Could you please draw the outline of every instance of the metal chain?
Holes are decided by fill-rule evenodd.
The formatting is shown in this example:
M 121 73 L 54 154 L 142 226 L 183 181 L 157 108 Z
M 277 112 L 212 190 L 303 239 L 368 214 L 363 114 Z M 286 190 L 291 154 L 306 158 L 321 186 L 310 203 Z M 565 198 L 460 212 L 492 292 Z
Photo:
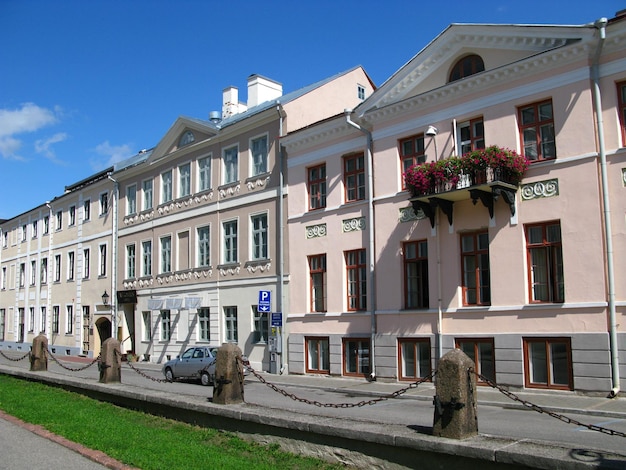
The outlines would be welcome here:
M 0 355 L 9 360 L 9 361 L 18 362 L 30 356 L 30 351 L 28 352 L 23 356 L 19 358 L 12 358 L 6 355 L 0 349 Z
M 490 379 L 476 372 L 473 368 L 469 368 L 467 373 L 474 373 L 479 378 L 493 388 L 499 391 L 512 400 L 520 403 L 525 407 L 542 414 L 545 414 L 568 424 L 572 424 L 577 426 L 584 427 L 590 430 L 595 431 L 614 436 L 626 437 L 626 433 L 591 424 L 586 424 L 561 414 L 547 410 L 545 408 L 520 398 L 520 397 L 498 385 Z
M 92 366 L 97 362 L 99 361 L 101 357 L 100 355 L 91 362 L 88 364 L 82 367 L 74 368 L 67 366 L 61 363 L 54 355 L 49 349 L 48 352 L 52 360 L 58 364 L 60 366 L 65 369 L 69 371 L 76 372 L 82 371 Z
M 166 379 L 161 379 L 154 377 L 150 376 L 134 366 L 130 361 L 127 361 L 128 366 L 138 374 L 143 377 L 155 382 L 162 383 L 174 383 Z
M 301 398 L 292 393 L 290 393 L 268 381 L 253 369 L 252 367 L 248 366 L 249 371 L 260 381 L 276 392 L 281 394 L 286 397 L 299 402 L 319 407 L 330 408 L 349 408 L 362 407 L 366 405 L 374 405 L 385 400 L 397 398 L 408 391 L 408 390 L 417 388 L 421 384 L 435 377 L 436 371 L 432 372 L 429 376 L 421 379 L 404 388 L 389 394 L 369 400 L 364 400 L 357 403 L 323 403 L 318 401 Z

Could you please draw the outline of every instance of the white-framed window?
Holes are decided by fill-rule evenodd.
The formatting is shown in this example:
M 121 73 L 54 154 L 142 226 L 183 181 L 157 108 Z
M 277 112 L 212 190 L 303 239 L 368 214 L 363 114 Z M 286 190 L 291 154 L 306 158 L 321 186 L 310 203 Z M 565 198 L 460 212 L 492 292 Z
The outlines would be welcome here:
M 258 305 L 251 305 L 252 310 L 254 329 L 254 336 L 253 340 L 257 343 L 264 343 L 268 341 L 269 333 L 269 312 L 258 312 Z
M 260 137 L 252 139 L 250 143 L 252 162 L 251 161 L 252 176 L 254 176 L 268 172 L 268 136 L 265 135 Z
M 462 155 L 468 152 L 485 148 L 484 128 L 483 119 L 481 116 L 473 119 L 457 124 L 457 135 L 458 140 L 457 144 L 459 151 L 458 155 Z
M 225 306 L 223 309 L 224 314 L 225 326 L 226 342 L 238 342 L 238 331 L 237 310 L 237 306 Z
M 172 170 L 169 170 L 161 174 L 161 204 L 166 203 L 172 200 Z
M 2 234 L 2 244 L 3 248 L 7 248 L 8 246 L 8 232 L 4 231 Z
M 100 194 L 99 199 L 99 215 L 102 216 L 108 214 L 109 206 L 108 194 L 109 193 L 105 192 Z
M 197 259 L 198 267 L 206 267 L 210 266 L 210 228 L 211 227 L 207 226 L 197 228 L 197 241 L 198 257 Z
M 128 186 L 126 192 L 126 215 L 136 214 L 137 210 L 137 189 L 136 184 L 131 184 L 133 185 Z
M 83 221 L 87 221 L 90 220 L 91 212 L 91 201 L 90 199 L 86 199 L 83 204 Z
M 161 341 L 169 341 L 171 338 L 171 329 L 170 310 L 163 310 L 160 312 L 161 318 Z
M 53 306 L 52 327 L 52 333 L 58 334 L 59 332 L 60 312 L 60 308 L 58 305 L 54 305 L 56 306 Z
M 73 305 L 67 305 L 66 308 L 66 334 L 73 334 L 74 314 Z
M 43 219 L 43 234 L 46 235 L 49 233 L 49 216 L 45 215 Z
M 41 314 L 40 317 L 41 325 L 40 332 L 45 333 L 47 329 L 46 327 L 47 319 L 47 311 L 46 306 L 41 306 L 40 310 Z
M 234 146 L 223 150 L 224 172 L 224 179 L 223 183 L 228 184 L 236 182 L 239 178 L 238 173 L 238 146 Z
M 28 330 L 30 333 L 34 332 L 35 320 L 35 308 L 31 306 L 29 309 L 29 317 Z
M 90 275 L 90 248 L 85 248 L 83 251 L 83 277 L 84 279 L 88 279 Z
M 198 340 L 204 342 L 210 342 L 210 309 L 206 307 L 202 307 L 197 309 L 199 326 L 198 331 L 199 336 Z
M 147 179 L 142 182 L 143 200 L 143 210 L 147 210 L 152 209 L 153 205 L 153 179 Z
M 238 260 L 238 238 L 237 240 L 238 225 L 237 220 L 224 221 L 222 225 L 223 231 L 223 263 L 236 263 Z
M 56 214 L 56 230 L 58 231 L 62 230 L 62 225 L 63 225 L 62 221 L 63 219 L 62 215 L 62 211 L 57 211 Z
M 31 260 L 30 279 L 30 285 L 35 287 L 37 275 L 37 264 L 36 260 Z
M 5 331 L 6 313 L 6 309 L 2 308 L 0 310 L 0 341 L 4 341 L 5 335 Z
M 68 214 L 68 225 L 73 227 L 76 223 L 76 206 L 73 205 L 69 207 Z
M 27 237 L 27 226 L 25 223 L 21 228 L 21 241 L 24 242 L 26 241 Z
M 20 263 L 19 268 L 19 287 L 24 287 L 25 283 L 25 279 L 26 275 L 25 270 L 26 272 L 26 264 L 24 263 Z
M 106 276 L 107 270 L 107 245 L 102 243 L 99 247 L 99 276 Z
M 2 271 L 1 288 L 2 290 L 6 290 L 7 286 L 7 269 L 6 267 L 2 267 Z
M 366 96 L 366 92 L 365 87 L 361 85 L 357 85 L 357 96 L 360 101 L 361 101 L 365 100 Z
M 37 238 L 38 234 L 38 221 L 36 220 L 32 222 L 32 232 L 31 236 L 33 239 Z
M 172 268 L 172 264 L 171 254 L 172 256 L 171 236 L 165 236 L 160 238 L 160 262 L 161 273 L 166 273 L 171 272 Z
M 152 240 L 146 240 L 142 242 L 142 276 L 146 277 L 152 275 Z
M 70 251 L 69 253 L 68 251 L 68 257 L 67 276 L 67 280 L 74 280 L 75 255 L 74 251 Z
M 41 260 L 40 273 L 40 284 L 44 285 L 47 284 L 48 276 L 48 258 L 42 258 Z
M 251 249 L 252 259 L 256 260 L 268 258 L 268 237 L 267 214 L 258 214 L 251 216 L 251 222 L 250 220 L 251 232 Z
M 55 273 L 54 282 L 60 282 L 61 278 L 61 256 L 62 255 L 59 254 L 55 255 Z
M 179 198 L 185 197 L 191 195 L 191 166 L 189 162 L 178 167 L 179 179 L 179 194 Z
M 198 191 L 200 192 L 205 191 L 211 189 L 211 155 L 198 159 Z
M 143 311 L 142 314 L 143 325 L 142 332 L 142 340 L 147 342 L 152 340 L 152 334 L 151 311 Z
M 131 279 L 135 278 L 135 264 L 136 244 L 130 244 L 126 246 L 126 278 Z

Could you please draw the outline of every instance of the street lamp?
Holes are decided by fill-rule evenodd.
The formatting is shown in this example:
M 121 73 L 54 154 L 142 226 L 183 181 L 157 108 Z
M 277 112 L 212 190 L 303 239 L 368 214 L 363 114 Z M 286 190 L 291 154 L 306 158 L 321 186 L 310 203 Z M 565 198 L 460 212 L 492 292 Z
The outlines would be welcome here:
M 109 294 L 107 294 L 106 289 L 102 295 L 102 301 L 105 306 L 107 306 L 109 303 Z

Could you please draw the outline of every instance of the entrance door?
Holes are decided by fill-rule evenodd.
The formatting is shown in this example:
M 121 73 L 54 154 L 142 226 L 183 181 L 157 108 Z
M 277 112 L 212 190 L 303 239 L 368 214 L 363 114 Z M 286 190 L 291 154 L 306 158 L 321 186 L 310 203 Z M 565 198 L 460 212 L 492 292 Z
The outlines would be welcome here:
M 96 326 L 100 339 L 100 346 L 107 339 L 112 336 L 112 327 L 110 319 L 106 318 L 101 318 L 96 321 Z

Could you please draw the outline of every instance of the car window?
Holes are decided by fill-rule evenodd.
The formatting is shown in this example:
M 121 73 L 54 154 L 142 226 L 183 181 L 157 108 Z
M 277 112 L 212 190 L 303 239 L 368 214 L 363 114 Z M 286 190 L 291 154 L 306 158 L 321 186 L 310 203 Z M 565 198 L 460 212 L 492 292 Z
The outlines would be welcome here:
M 193 358 L 203 358 L 204 356 L 204 351 L 201 349 L 196 349 L 193 354 Z
M 191 348 L 189 349 L 183 353 L 182 357 L 183 359 L 187 359 L 191 358 L 194 351 L 194 348 Z

